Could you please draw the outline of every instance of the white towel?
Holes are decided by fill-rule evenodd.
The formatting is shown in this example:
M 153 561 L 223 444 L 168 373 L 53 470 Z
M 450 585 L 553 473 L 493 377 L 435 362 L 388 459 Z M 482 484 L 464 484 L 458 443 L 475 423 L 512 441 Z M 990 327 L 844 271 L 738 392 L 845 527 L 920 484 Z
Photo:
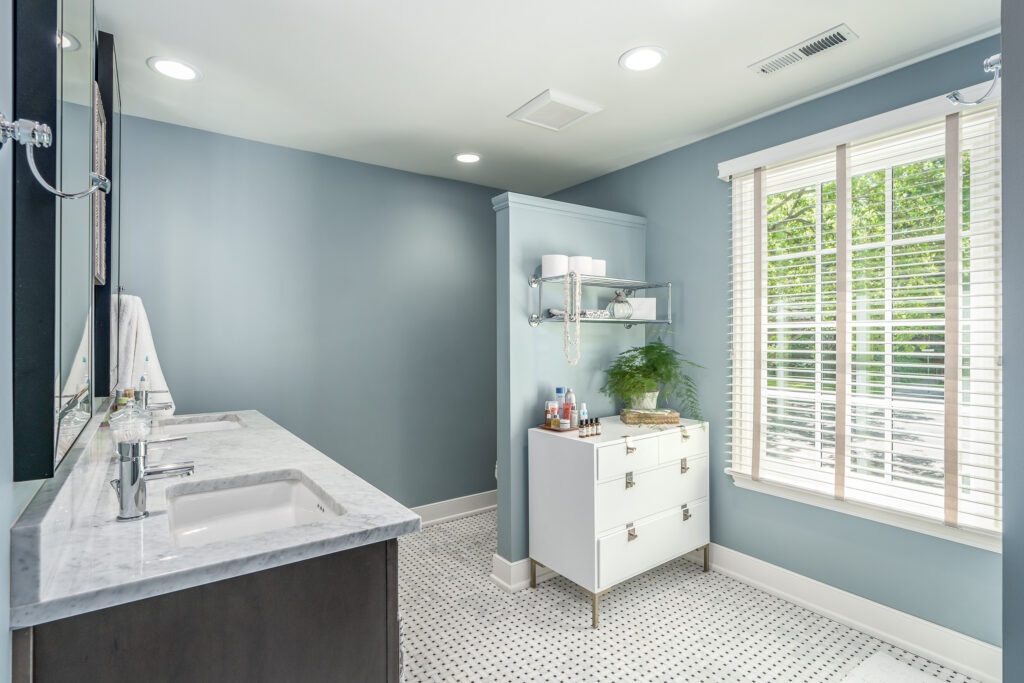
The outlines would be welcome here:
M 111 334 L 110 380 L 113 391 L 128 388 L 138 388 L 141 377 L 145 374 L 150 391 L 157 392 L 151 398 L 152 403 L 171 403 L 171 408 L 153 412 L 163 416 L 173 415 L 175 407 L 158 359 L 149 322 L 141 299 L 135 295 L 114 295 L 112 302 L 112 323 L 117 333 L 116 338 Z

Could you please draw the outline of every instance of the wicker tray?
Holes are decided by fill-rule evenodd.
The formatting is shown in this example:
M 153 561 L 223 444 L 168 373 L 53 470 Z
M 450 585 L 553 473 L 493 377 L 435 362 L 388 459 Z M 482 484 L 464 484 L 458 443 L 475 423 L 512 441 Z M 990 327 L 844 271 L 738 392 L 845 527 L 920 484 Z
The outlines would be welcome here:
M 670 409 L 642 410 L 624 409 L 620 411 L 620 418 L 623 423 L 631 425 L 646 424 L 668 424 L 675 425 L 680 423 L 680 416 L 678 412 Z

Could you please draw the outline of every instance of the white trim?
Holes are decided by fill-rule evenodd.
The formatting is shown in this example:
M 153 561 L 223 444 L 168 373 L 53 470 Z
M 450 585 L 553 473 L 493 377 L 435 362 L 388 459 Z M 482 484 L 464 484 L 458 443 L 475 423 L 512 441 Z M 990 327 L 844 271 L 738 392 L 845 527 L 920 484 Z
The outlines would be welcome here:
M 513 206 L 543 210 L 577 218 L 581 218 L 641 230 L 646 230 L 647 221 L 644 217 L 574 204 L 565 202 L 511 192 L 507 192 L 492 198 L 492 208 L 496 214 Z
M 778 483 L 761 480 L 754 480 L 747 475 L 726 467 L 725 472 L 732 477 L 734 484 L 741 488 L 843 513 L 971 546 L 995 553 L 1002 553 L 1002 539 L 999 535 L 947 526 L 940 521 L 876 507 L 846 500 L 839 500 L 807 490 Z
M 528 558 L 514 562 L 510 562 L 496 553 L 492 556 L 492 572 L 489 578 L 504 590 L 511 593 L 529 587 L 529 566 L 530 562 Z M 536 578 L 538 583 L 551 578 L 555 576 L 555 572 L 538 564 Z
M 497 490 L 490 490 L 457 498 L 441 501 L 412 508 L 412 510 L 422 518 L 422 527 L 427 527 L 435 524 L 449 521 L 495 509 L 497 502 Z
M 719 163 L 717 176 L 722 180 L 729 181 L 733 175 L 750 171 L 755 168 L 797 160 L 813 154 L 818 154 L 842 144 L 860 141 L 932 119 L 942 117 L 950 113 L 963 110 L 963 106 L 955 106 L 944 94 L 929 99 L 778 145 Z M 990 86 L 990 80 L 960 90 L 966 100 L 972 100 L 981 97 Z M 1001 83 L 996 86 L 990 99 L 994 100 L 1000 97 Z
M 734 550 L 712 543 L 711 562 L 714 570 L 897 646 L 986 683 L 996 683 L 1002 679 L 1002 652 L 1001 648 L 898 610 L 842 590 Z

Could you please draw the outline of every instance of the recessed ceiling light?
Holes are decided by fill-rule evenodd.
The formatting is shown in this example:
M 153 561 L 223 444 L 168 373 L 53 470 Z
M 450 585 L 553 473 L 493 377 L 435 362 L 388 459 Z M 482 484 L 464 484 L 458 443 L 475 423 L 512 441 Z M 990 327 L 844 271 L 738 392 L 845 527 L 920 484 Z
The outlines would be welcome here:
M 621 55 L 619 59 L 619 64 L 622 68 L 633 71 L 645 71 L 658 66 L 667 54 L 663 48 L 656 46 L 641 46 L 629 50 Z
M 198 80 L 202 78 L 202 75 L 197 68 L 179 60 L 175 59 L 154 56 L 147 59 L 147 65 L 155 71 L 163 75 L 179 80 Z
M 76 37 L 69 33 L 65 32 L 58 34 L 58 38 L 60 47 L 65 50 L 72 51 L 79 49 L 80 43 Z
M 459 153 L 454 156 L 455 160 L 461 163 L 471 164 L 479 162 L 481 159 L 481 155 L 474 153 Z

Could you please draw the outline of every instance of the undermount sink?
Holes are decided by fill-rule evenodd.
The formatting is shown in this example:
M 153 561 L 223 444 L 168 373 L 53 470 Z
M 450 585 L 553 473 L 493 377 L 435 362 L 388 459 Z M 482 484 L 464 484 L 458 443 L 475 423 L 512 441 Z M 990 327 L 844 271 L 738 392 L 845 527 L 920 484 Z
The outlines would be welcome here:
M 224 479 L 179 484 L 167 489 L 168 519 L 172 539 L 177 546 L 196 546 L 248 536 L 259 533 L 324 521 L 344 514 L 344 508 L 299 470 L 292 469 L 246 475 Z
M 156 424 L 162 433 L 168 436 L 176 436 L 218 431 L 238 429 L 243 427 L 241 420 L 237 415 L 231 414 L 179 416 L 162 419 Z

